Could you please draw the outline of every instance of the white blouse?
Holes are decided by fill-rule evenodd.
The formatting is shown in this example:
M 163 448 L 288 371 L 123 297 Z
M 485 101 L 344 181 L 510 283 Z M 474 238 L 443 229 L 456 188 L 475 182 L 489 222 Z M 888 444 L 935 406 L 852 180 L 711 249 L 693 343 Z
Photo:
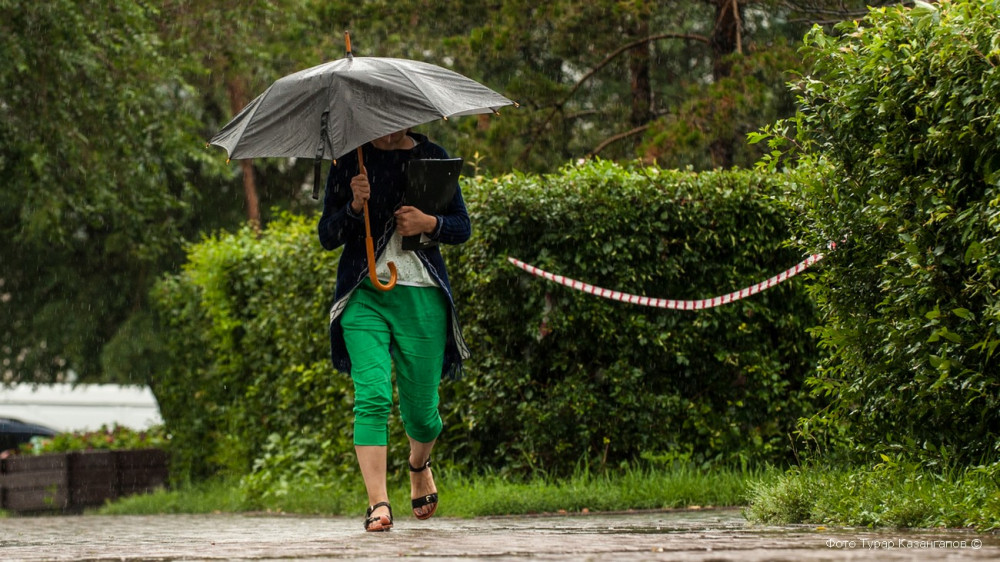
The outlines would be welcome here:
M 396 231 L 392 235 L 383 252 L 376 262 L 376 273 L 378 278 L 384 282 L 388 282 L 390 275 L 387 262 L 394 262 L 397 269 L 397 284 L 409 286 L 430 287 L 438 286 L 434 279 L 424 266 L 414 251 L 402 250 L 402 236 Z

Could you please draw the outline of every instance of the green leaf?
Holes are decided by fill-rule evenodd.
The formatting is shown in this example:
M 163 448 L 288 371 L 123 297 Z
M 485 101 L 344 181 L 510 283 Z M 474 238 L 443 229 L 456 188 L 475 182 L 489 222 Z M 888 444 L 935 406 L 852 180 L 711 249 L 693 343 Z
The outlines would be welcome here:
M 967 309 L 963 308 L 954 308 L 951 312 L 955 315 L 965 320 L 973 320 L 975 315 Z

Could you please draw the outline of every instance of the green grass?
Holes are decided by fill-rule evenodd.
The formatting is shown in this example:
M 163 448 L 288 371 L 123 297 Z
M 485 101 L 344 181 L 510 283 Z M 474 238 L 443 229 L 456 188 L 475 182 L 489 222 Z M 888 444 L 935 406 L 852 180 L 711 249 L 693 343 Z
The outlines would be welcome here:
M 1000 529 L 1000 485 L 997 465 L 939 473 L 916 467 L 905 468 L 883 464 L 873 467 L 842 469 L 818 467 L 748 471 L 725 469 L 697 470 L 689 467 L 631 469 L 597 474 L 583 470 L 571 477 L 559 479 L 540 477 L 521 481 L 494 474 L 473 476 L 445 468 L 435 468 L 441 501 L 438 514 L 453 517 L 547 513 L 568 513 L 699 507 L 742 506 L 749 522 L 774 525 L 805 523 L 824 525 L 902 528 L 968 528 L 984 531 Z M 364 485 L 358 475 L 345 475 L 340 481 L 319 487 L 284 486 L 264 497 L 248 497 L 238 481 L 220 480 L 118 500 L 97 511 L 104 514 L 202 513 L 266 511 L 284 513 L 357 516 L 365 511 Z M 409 509 L 409 485 L 405 475 L 397 475 L 390 483 L 390 499 L 397 511 Z
M 701 471 L 685 468 L 677 468 L 669 470 L 633 469 L 611 474 L 594 474 L 583 472 L 566 479 L 536 479 L 526 482 L 515 482 L 496 476 L 474 478 L 454 477 L 447 488 L 442 487 L 441 513 L 461 517 L 491 515 L 596 511 L 616 511 L 632 509 L 660 509 L 699 506 L 738 506 L 745 502 L 747 475 L 728 469 Z
M 435 467 L 441 501 L 438 515 L 457 517 L 517 514 L 676 508 L 744 505 L 749 481 L 758 475 L 727 469 L 704 471 L 687 468 L 661 469 L 631 469 L 611 474 L 592 474 L 586 471 L 565 479 L 538 478 L 520 483 L 498 475 L 471 477 L 449 469 Z M 363 512 L 367 504 L 361 477 L 350 476 L 335 485 L 298 488 L 286 485 L 281 493 L 261 498 L 247 498 L 237 481 L 220 480 L 121 499 L 95 511 L 102 514 L 202 513 L 262 511 L 330 515 L 356 515 Z M 391 482 L 390 499 L 396 510 L 409 508 L 409 480 L 396 479 Z
M 1000 530 L 1000 464 L 938 472 L 918 467 L 903 467 L 885 463 L 873 467 L 835 468 L 812 466 L 788 470 L 768 469 L 743 471 L 722 468 L 699 470 L 687 467 L 630 469 L 600 474 L 582 470 L 568 479 L 538 478 L 520 481 L 497 475 L 472 476 L 446 467 L 434 467 L 442 503 L 437 514 L 454 517 L 549 513 L 568 513 L 702 507 L 741 506 L 749 522 L 774 525 L 807 523 L 821 525 L 902 528 L 969 528 L 981 531 Z M 263 497 L 250 497 L 237 480 L 218 480 L 122 499 L 94 511 L 103 514 L 157 514 L 162 513 L 265 512 L 360 516 L 367 505 L 360 476 L 352 473 L 326 485 L 297 487 L 296 483 L 287 483 Z M 397 511 L 409 509 L 409 486 L 405 473 L 391 476 L 390 499 Z
M 152 493 L 130 496 L 108 504 L 94 511 L 103 514 L 120 515 L 125 514 L 204 513 L 245 511 L 246 503 L 236 482 L 221 480 L 213 480 L 197 484 L 182 486 L 175 489 L 160 489 Z
M 749 521 L 764 524 L 788 524 L 803 523 L 848 526 L 903 528 L 969 528 L 981 531 L 1000 529 L 1000 484 L 997 480 L 998 466 L 969 468 L 942 472 L 936 472 L 921 468 L 904 468 L 887 465 L 878 465 L 871 468 L 842 469 L 818 467 L 791 470 L 785 473 L 771 472 L 749 485 L 748 506 L 743 512 Z

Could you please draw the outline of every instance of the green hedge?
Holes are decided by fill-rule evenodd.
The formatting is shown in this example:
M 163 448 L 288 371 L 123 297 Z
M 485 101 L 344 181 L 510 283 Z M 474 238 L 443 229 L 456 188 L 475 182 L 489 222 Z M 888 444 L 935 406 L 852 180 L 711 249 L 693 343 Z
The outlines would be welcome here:
M 174 474 L 196 479 L 222 470 L 241 476 L 251 470 L 254 460 L 266 456 L 277 441 L 308 437 L 313 444 L 309 452 L 336 456 L 351 450 L 348 421 L 352 419 L 348 380 L 331 372 L 325 326 L 339 252 L 320 251 L 312 219 L 283 215 L 259 237 L 249 227 L 235 233 L 216 235 L 190 247 L 183 272 L 160 280 L 153 292 L 170 357 L 170 368 L 153 376 L 152 388 L 172 438 Z
M 463 430 L 452 445 L 470 459 L 500 467 L 564 472 L 581 459 L 597 467 L 641 457 L 706 462 L 787 461 L 790 449 L 789 437 L 798 417 L 812 410 L 801 386 L 816 362 L 816 350 L 806 331 L 817 322 L 802 277 L 734 304 L 700 311 L 677 311 L 631 305 L 592 296 L 527 275 L 505 261 L 510 255 L 549 271 L 609 289 L 660 298 L 699 299 L 721 295 L 759 282 L 799 262 L 804 256 L 783 246 L 790 236 L 787 218 L 774 198 L 792 177 L 739 172 L 692 173 L 594 162 L 542 177 L 517 175 L 479 180 L 468 189 L 475 237 L 456 252 L 452 275 L 467 318 L 466 332 L 475 356 L 466 369 L 468 380 L 454 398 L 454 410 L 462 413 L 453 430 Z
M 472 469 L 566 473 L 583 461 L 598 466 L 645 458 L 707 462 L 784 461 L 789 455 L 789 437 L 798 418 L 813 412 L 801 386 L 818 357 L 806 330 L 817 322 L 802 277 L 737 303 L 699 312 L 662 310 L 599 299 L 528 276 L 505 261 L 508 255 L 600 286 L 658 297 L 691 299 L 720 295 L 760 281 L 797 263 L 803 256 L 785 245 L 790 236 L 787 218 L 773 198 L 786 189 L 791 176 L 741 172 L 691 173 L 597 163 L 569 167 L 553 175 L 466 179 L 463 185 L 475 232 L 467 245 L 444 248 L 465 332 L 474 354 L 460 379 L 441 386 L 445 429 L 435 456 Z M 314 218 L 284 216 L 258 237 L 250 230 L 215 236 L 191 247 L 183 273 L 161 279 L 155 292 L 164 339 L 173 358 L 171 368 L 157 375 L 153 387 L 172 438 L 178 472 L 196 478 L 223 469 L 251 476 L 245 481 L 263 494 L 306 478 L 319 482 L 353 468 L 350 378 L 333 371 L 328 360 L 327 316 L 339 252 L 322 252 L 314 235 Z M 405 446 L 400 423 L 392 423 L 393 447 Z M 402 469 L 405 455 L 395 454 L 390 469 Z
M 1000 260 L 1000 42 L 1000 3 L 972 0 L 873 11 L 862 21 L 842 24 L 832 36 L 816 29 L 805 38 L 804 54 L 816 62 L 814 74 L 796 84 L 803 108 L 796 118 L 775 127 L 772 132 L 795 130 L 796 155 L 822 179 L 795 193 L 805 248 L 820 248 L 830 241 L 837 242 L 814 292 L 825 322 L 819 333 L 831 354 L 812 384 L 834 398 L 833 407 L 804 426 L 821 442 L 846 440 L 866 460 L 898 456 L 947 463 L 977 462 L 1000 453 L 1000 362 L 995 350 L 1000 342 Z

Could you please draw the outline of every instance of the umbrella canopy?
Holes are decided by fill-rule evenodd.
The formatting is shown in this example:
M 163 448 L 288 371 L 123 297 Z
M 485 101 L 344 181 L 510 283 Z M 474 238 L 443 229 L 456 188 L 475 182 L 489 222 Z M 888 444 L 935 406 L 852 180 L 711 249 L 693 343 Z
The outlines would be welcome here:
M 225 148 L 230 158 L 289 157 L 337 159 L 359 146 L 385 135 L 437 119 L 494 112 L 514 102 L 481 84 L 453 71 L 428 63 L 405 59 L 349 56 L 297 72 L 279 79 L 249 104 L 211 139 L 210 143 Z
M 260 157 L 311 157 L 315 159 L 313 198 L 318 198 L 321 159 L 338 159 L 352 150 L 380 137 L 440 118 L 497 112 L 500 107 L 517 104 L 477 82 L 448 69 L 425 62 L 404 59 L 352 56 L 349 33 L 345 32 L 346 57 L 297 72 L 278 80 L 251 102 L 211 139 L 209 143 L 226 148 L 230 158 L 244 159 Z M 377 289 L 388 290 L 396 284 L 395 264 L 389 263 L 391 278 L 388 285 L 381 284 L 376 275 L 375 258 L 366 202 L 364 212 L 370 278 Z

